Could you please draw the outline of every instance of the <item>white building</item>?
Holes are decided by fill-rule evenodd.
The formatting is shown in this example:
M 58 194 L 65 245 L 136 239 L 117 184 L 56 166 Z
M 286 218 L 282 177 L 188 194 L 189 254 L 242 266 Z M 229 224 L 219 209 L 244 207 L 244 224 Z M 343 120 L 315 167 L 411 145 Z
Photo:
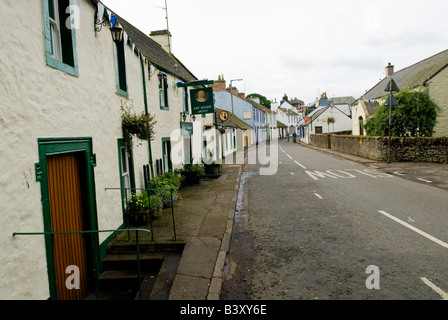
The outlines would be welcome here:
M 315 134 L 319 134 L 351 132 L 352 124 L 351 117 L 337 107 L 333 105 L 327 106 L 320 106 L 301 121 L 299 133 L 299 139 L 303 142 L 310 143 L 310 135 Z
M 98 270 L 113 232 L 73 236 L 74 241 L 69 245 L 60 241 L 61 237 L 41 233 L 75 231 L 116 230 L 125 226 L 124 197 L 128 187 L 145 188 L 143 166 L 150 165 L 154 174 L 158 170 L 167 171 L 183 165 L 172 161 L 170 150 L 179 142 L 178 155 L 180 159 L 201 155 L 201 146 L 191 145 L 190 140 L 203 139 L 203 125 L 214 122 L 211 115 L 192 121 L 183 89 L 177 87 L 177 83 L 197 80 L 195 76 L 167 50 L 106 8 L 99 1 L 49 0 L 38 1 L 19 0 L 3 2 L 0 17 L 3 24 L 0 51 L 0 94 L 2 98 L 0 109 L 0 187 L 1 191 L 0 244 L 0 300 L 82 299 L 95 277 L 93 270 Z M 156 116 L 155 136 L 151 142 L 134 139 L 133 148 L 129 151 L 122 129 L 121 106 L 133 107 L 136 114 L 150 114 Z M 72 265 L 80 266 L 81 288 L 75 296 L 65 288 L 66 270 Z M 125 32 L 123 41 L 116 45 L 112 40 L 110 28 L 117 18 Z M 193 136 L 185 138 L 180 135 L 180 128 L 193 126 Z M 97 17 L 106 24 L 93 25 Z

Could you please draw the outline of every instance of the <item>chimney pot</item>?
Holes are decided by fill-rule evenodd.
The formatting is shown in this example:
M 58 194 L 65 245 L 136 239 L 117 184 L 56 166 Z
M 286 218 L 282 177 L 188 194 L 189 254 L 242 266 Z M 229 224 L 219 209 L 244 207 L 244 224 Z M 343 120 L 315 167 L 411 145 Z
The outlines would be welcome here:
M 387 77 L 393 75 L 394 73 L 394 66 L 389 62 L 387 66 L 386 67 L 386 75 Z

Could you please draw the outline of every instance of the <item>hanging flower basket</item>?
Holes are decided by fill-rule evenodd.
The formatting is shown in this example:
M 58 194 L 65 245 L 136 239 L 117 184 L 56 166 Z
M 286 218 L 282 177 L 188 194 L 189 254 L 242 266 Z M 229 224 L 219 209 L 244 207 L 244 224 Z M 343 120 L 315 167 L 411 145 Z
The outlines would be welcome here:
M 130 109 L 132 108 L 123 106 L 121 107 L 122 113 L 122 127 L 124 136 L 128 145 L 128 147 L 132 148 L 132 135 L 141 140 L 152 141 L 154 138 L 154 127 L 157 122 L 155 121 L 155 117 L 150 114 L 137 114 Z

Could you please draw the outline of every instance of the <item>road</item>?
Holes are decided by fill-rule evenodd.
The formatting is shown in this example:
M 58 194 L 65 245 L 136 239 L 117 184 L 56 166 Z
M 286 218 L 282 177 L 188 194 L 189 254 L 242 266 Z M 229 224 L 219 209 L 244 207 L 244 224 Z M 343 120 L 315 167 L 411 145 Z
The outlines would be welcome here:
M 222 299 L 245 300 L 365 300 L 433 300 L 448 299 L 448 276 L 446 269 L 448 262 L 448 192 L 444 190 L 400 178 L 369 166 L 347 161 L 295 144 L 282 141 L 278 145 L 278 171 L 273 175 L 260 175 L 260 165 L 247 163 L 241 182 L 239 208 L 236 213 L 233 236 L 225 270 Z M 277 148 L 270 148 L 273 153 Z

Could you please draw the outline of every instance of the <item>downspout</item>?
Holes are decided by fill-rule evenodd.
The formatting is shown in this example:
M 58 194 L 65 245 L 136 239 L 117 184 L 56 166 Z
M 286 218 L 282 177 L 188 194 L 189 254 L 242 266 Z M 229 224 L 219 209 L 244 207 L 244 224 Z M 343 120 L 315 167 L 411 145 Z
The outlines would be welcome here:
M 142 76 L 143 90 L 144 98 L 145 114 L 147 115 L 149 114 L 148 107 L 147 95 L 145 73 L 144 62 L 142 58 L 141 60 Z M 151 177 L 154 177 L 154 173 L 153 162 L 152 154 L 151 139 L 148 140 L 149 158 L 151 174 Z

